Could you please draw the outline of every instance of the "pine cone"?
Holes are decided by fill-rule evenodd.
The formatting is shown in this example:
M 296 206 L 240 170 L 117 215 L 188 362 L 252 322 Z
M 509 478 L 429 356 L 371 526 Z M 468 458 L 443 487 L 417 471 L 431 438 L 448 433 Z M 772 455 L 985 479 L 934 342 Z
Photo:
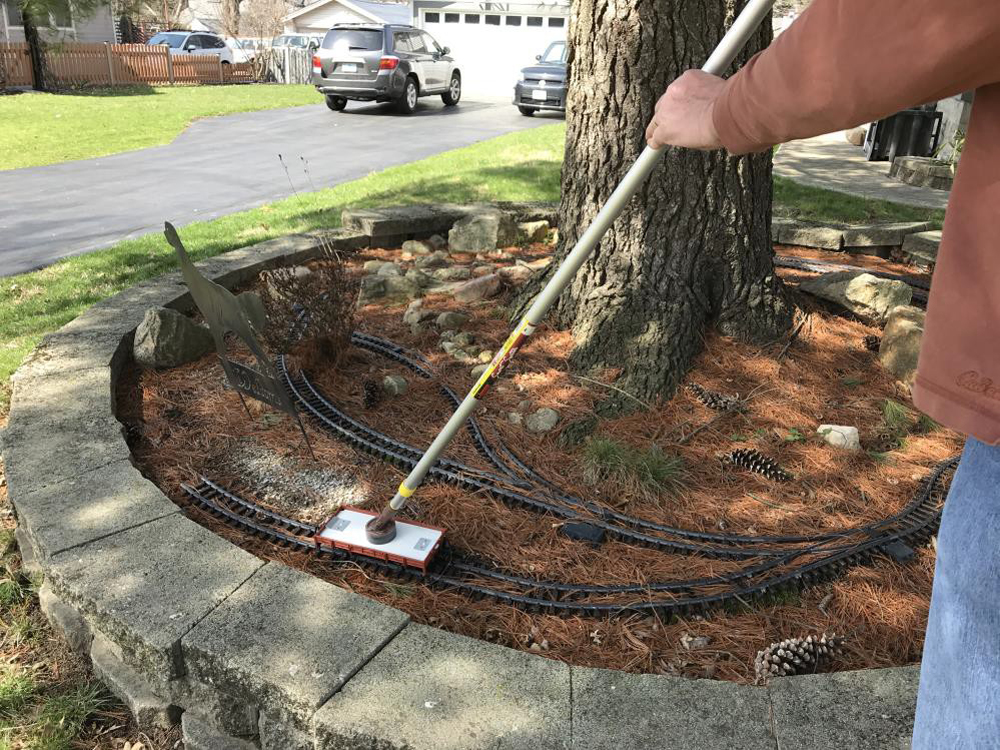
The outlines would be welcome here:
M 881 338 L 876 335 L 871 334 L 865 336 L 863 340 L 864 345 L 867 350 L 873 352 L 878 352 L 880 348 Z
M 844 639 L 833 634 L 829 636 L 824 632 L 819 638 L 810 635 L 805 638 L 794 638 L 775 643 L 758 652 L 755 661 L 756 682 L 764 682 L 773 677 L 813 673 L 826 661 L 841 654 Z
M 365 408 L 371 409 L 378 405 L 381 399 L 381 390 L 377 382 L 373 380 L 366 380 L 363 384 L 363 403 Z
M 697 383 L 691 383 L 687 384 L 687 389 L 694 394 L 698 401 L 707 407 L 719 411 L 738 411 L 741 407 L 739 399 L 733 396 L 729 396 L 713 391 L 707 389 Z
M 772 459 L 763 455 L 755 449 L 746 449 L 742 448 L 733 451 L 725 456 L 725 460 L 737 466 L 762 475 L 773 481 L 785 482 L 790 480 L 794 477 L 782 468 Z

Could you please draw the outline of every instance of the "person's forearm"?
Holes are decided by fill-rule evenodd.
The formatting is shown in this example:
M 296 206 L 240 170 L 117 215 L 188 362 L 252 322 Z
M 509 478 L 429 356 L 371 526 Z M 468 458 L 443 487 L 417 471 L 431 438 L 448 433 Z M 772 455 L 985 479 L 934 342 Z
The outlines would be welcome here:
M 730 79 L 713 106 L 712 121 L 719 140 L 732 154 L 763 150 L 775 144 L 858 125 L 906 108 L 1000 81 L 1000 3 L 996 0 L 905 0 L 816 0 L 775 42 Z

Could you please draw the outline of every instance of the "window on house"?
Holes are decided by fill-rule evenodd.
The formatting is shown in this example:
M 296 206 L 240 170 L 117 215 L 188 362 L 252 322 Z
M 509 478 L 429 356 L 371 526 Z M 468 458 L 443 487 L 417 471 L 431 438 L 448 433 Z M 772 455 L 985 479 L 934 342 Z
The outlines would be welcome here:
M 440 14 L 436 12 L 426 12 L 424 18 L 426 23 L 440 23 Z
M 543 17 L 527 17 L 527 26 L 532 27 L 541 27 L 543 24 Z
M 522 20 L 520 16 L 516 16 L 508 15 L 505 20 L 506 25 L 511 26 L 520 26 Z
M 485 23 L 488 25 L 493 25 L 500 26 L 500 15 L 491 15 L 489 14 L 485 16 Z
M 54 0 L 50 6 L 50 15 L 55 26 L 59 28 L 72 28 L 72 16 L 68 0 Z
M 20 27 L 24 25 L 19 6 L 16 2 L 6 2 L 6 14 L 8 27 Z
M 565 23 L 565 18 L 561 17 L 548 17 L 548 26 L 554 28 L 560 28 L 564 27 Z
M 471 24 L 480 24 L 480 14 L 465 14 L 465 22 Z
M 445 13 L 445 23 L 458 23 L 460 20 L 460 13 Z

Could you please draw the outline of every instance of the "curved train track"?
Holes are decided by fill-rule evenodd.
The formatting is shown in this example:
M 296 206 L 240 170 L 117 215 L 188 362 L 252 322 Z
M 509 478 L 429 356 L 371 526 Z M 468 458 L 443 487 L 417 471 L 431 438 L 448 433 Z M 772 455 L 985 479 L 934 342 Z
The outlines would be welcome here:
M 609 509 L 608 505 L 570 495 L 535 472 L 506 445 L 489 441 L 474 416 L 466 424 L 474 446 L 492 468 L 485 471 L 445 457 L 434 465 L 427 477 L 478 493 L 486 493 L 507 504 L 565 521 L 584 522 L 621 541 L 664 551 L 738 561 L 738 569 L 714 576 L 626 585 L 599 585 L 537 579 L 521 575 L 445 543 L 424 577 L 405 566 L 315 544 L 318 527 L 271 511 L 203 476 L 197 486 L 181 485 L 196 506 L 236 528 L 277 545 L 318 557 L 336 566 L 351 562 L 396 578 L 419 577 L 430 586 L 458 591 L 475 599 L 485 598 L 532 611 L 599 616 L 633 613 L 694 614 L 729 604 L 743 604 L 828 579 L 877 555 L 895 553 L 900 543 L 913 546 L 927 539 L 938 524 L 949 472 L 958 462 L 957 456 L 942 462 L 928 474 L 909 503 L 897 513 L 874 523 L 811 535 L 748 536 L 683 529 L 655 523 Z M 303 373 L 293 377 L 280 358 L 278 367 L 294 403 L 320 428 L 357 449 L 408 470 L 419 460 L 423 450 L 381 433 L 337 408 Z M 359 332 L 352 336 L 353 345 L 404 366 L 423 379 L 435 378 L 427 359 L 383 338 Z M 816 260 L 777 256 L 776 266 L 816 272 L 835 270 L 863 270 L 882 277 L 904 280 L 914 288 L 914 302 L 926 303 L 928 284 L 924 279 Z M 441 394 L 455 407 L 460 401 L 458 395 L 441 383 Z

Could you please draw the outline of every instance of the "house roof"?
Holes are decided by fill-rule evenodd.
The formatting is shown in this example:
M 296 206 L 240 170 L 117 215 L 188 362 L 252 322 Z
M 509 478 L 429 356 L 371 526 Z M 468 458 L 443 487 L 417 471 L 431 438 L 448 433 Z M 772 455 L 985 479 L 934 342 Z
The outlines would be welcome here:
M 412 24 L 412 9 L 409 3 L 405 4 L 376 2 L 369 0 L 317 0 L 285 16 L 284 20 L 288 21 L 331 3 L 338 3 L 356 12 L 374 22 L 393 24 Z

